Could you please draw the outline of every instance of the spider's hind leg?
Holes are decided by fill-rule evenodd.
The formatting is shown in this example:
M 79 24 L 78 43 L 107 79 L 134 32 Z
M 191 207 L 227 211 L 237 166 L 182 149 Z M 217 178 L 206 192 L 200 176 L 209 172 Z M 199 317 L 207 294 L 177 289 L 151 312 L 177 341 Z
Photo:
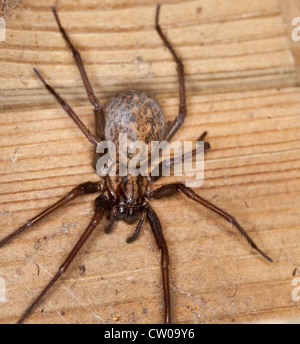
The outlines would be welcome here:
M 166 160 L 161 161 L 151 172 L 150 177 L 151 182 L 155 182 L 163 176 L 163 172 L 164 168 L 167 168 L 182 163 L 185 159 L 189 159 L 194 157 L 197 154 L 198 150 L 197 148 L 187 153 L 183 156 L 182 155 L 175 158 L 171 158 Z M 211 148 L 210 144 L 207 142 L 203 142 L 203 146 L 204 152 L 205 154 Z M 197 142 L 202 141 L 203 141 L 207 134 L 205 130 L 200 136 L 197 140 Z
M 71 51 L 73 55 L 74 60 L 78 68 L 81 75 L 84 86 L 86 90 L 89 101 L 93 105 L 94 109 L 96 124 L 96 133 L 97 137 L 100 141 L 104 139 L 104 125 L 105 119 L 103 109 L 100 102 L 96 96 L 93 89 L 91 85 L 86 71 L 84 65 L 83 61 L 79 52 L 74 46 L 72 42 L 67 33 L 63 27 L 61 23 L 55 7 L 53 7 L 52 10 L 56 21 L 60 31 L 64 39 Z
M 181 60 L 176 53 L 171 44 L 162 31 L 159 22 L 160 5 L 158 4 L 156 9 L 155 28 L 162 40 L 165 44 L 172 55 L 177 65 L 177 71 L 179 79 L 179 88 L 180 98 L 179 111 L 178 115 L 172 123 L 168 127 L 166 131 L 164 140 L 168 141 L 174 136 L 177 131 L 182 125 L 186 116 L 186 98 L 185 85 L 184 68 L 183 64 Z
M 39 71 L 35 68 L 33 70 L 48 91 L 54 96 L 57 101 L 61 106 L 66 113 L 72 118 L 75 123 L 91 143 L 97 146 L 99 142 L 98 138 L 93 135 L 90 131 L 83 123 L 72 108 L 71 107 L 55 90 L 52 86 L 47 83 Z

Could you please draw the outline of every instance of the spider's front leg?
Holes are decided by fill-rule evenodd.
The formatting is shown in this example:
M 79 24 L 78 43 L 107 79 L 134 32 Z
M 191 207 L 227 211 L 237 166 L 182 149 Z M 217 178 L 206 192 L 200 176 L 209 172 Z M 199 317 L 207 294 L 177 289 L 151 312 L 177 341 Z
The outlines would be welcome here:
M 254 249 L 263 257 L 267 260 L 272 263 L 274 261 L 257 246 L 249 236 L 246 232 L 236 220 L 234 217 L 224 211 L 198 195 L 191 189 L 185 186 L 184 184 L 179 183 L 177 184 L 169 184 L 161 187 L 154 191 L 150 194 L 150 198 L 156 199 L 160 199 L 169 196 L 173 195 L 179 191 L 183 192 L 187 197 L 201 204 L 207 208 L 211 210 L 223 218 L 228 222 L 233 224 L 238 230 L 246 239 L 253 249 Z
M 64 197 L 54 204 L 46 209 L 42 212 L 30 220 L 24 225 L 5 238 L 0 241 L 0 248 L 3 246 L 16 236 L 37 223 L 45 217 L 74 199 L 83 194 L 95 193 L 102 191 L 103 187 L 102 182 L 85 182 L 87 183 L 81 184 L 72 190 Z
M 104 215 L 107 210 L 111 207 L 110 200 L 102 193 L 96 200 L 95 204 L 96 210 L 95 208 L 95 213 L 91 221 L 83 234 L 66 259 L 52 278 L 48 284 L 39 295 L 31 304 L 23 314 L 17 323 L 20 324 L 24 321 L 47 292 L 53 285 L 61 276 L 67 269 L 81 248 L 90 236 L 100 222 Z
M 147 218 L 149 222 L 155 238 L 158 247 L 161 251 L 161 264 L 163 283 L 164 296 L 165 314 L 165 324 L 171 324 L 170 296 L 169 277 L 169 273 L 168 269 L 169 263 L 169 255 L 167 245 L 163 235 L 160 221 L 157 215 L 150 205 L 147 205 L 146 208 L 147 214 Z

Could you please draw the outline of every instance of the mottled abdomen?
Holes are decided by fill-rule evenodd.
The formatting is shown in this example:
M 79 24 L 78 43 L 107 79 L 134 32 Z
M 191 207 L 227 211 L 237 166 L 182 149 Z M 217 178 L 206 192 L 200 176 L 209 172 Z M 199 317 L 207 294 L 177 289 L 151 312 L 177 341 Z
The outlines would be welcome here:
M 119 133 L 127 133 L 128 143 L 129 145 L 131 141 L 142 141 L 148 144 L 148 151 L 150 154 L 150 147 L 151 141 L 159 141 L 163 140 L 164 134 L 164 117 L 159 105 L 154 99 L 142 92 L 133 90 L 119 92 L 107 101 L 105 108 L 105 139 L 113 142 L 118 145 L 119 141 Z

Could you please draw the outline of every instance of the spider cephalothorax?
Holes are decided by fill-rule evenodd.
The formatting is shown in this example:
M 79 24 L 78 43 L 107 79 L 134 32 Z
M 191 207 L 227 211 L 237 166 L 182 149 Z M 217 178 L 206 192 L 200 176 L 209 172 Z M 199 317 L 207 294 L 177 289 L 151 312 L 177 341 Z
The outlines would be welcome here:
M 111 232 L 114 221 L 119 220 L 123 220 L 129 224 L 134 224 L 138 219 L 138 215 L 142 208 L 145 207 L 148 182 L 147 177 L 139 176 L 128 176 L 118 177 L 120 176 L 111 177 L 107 176 L 105 179 L 107 190 L 106 195 L 110 213 L 110 221 L 108 225 L 105 229 L 105 233 Z

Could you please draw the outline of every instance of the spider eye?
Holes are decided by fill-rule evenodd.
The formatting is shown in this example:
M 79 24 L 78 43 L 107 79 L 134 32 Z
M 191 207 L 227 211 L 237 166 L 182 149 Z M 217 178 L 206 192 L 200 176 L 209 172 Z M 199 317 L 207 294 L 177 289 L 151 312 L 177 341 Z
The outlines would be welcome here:
M 119 209 L 119 213 L 120 215 L 124 215 L 126 212 L 126 208 L 124 206 L 120 206 Z

